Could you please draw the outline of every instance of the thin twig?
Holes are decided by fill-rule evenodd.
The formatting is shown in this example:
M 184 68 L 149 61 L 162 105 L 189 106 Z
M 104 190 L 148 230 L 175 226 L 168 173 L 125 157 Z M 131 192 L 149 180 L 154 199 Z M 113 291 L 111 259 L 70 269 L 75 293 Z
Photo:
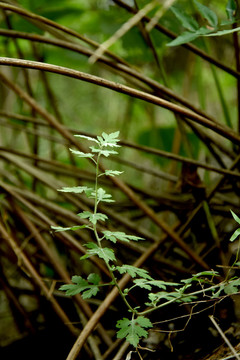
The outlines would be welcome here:
M 236 358 L 238 360 L 240 360 L 240 356 L 239 355 L 234 348 L 230 342 L 221 329 L 215 320 L 213 316 L 214 315 L 210 315 L 209 317 L 215 327 L 225 342 L 228 346 L 231 351 Z

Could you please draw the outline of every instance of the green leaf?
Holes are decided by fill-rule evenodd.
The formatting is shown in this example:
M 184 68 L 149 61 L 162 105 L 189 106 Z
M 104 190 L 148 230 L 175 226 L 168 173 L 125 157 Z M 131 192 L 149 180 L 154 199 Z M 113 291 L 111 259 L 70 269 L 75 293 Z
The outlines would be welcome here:
M 238 228 L 233 234 L 230 239 L 229 241 L 232 242 L 236 240 L 236 239 L 240 234 L 240 228 Z
M 101 143 L 101 146 L 108 147 L 106 146 L 115 147 L 121 147 L 116 143 L 119 142 L 118 135 L 119 137 L 119 131 L 113 133 L 107 134 L 104 132 L 102 133 L 102 137 L 98 137 L 98 139 Z
M 180 298 L 180 296 L 179 294 L 175 292 L 171 293 L 163 291 L 162 292 L 154 293 L 149 293 L 148 296 L 149 300 L 155 305 L 161 300 L 163 299 L 167 301 L 172 300 L 174 298 Z
M 99 176 L 103 175 L 110 176 L 117 176 L 122 174 L 123 172 L 124 171 L 109 170 L 105 170 L 105 172 Z
M 77 214 L 80 218 L 85 219 L 87 219 L 88 217 L 88 220 L 93 213 L 89 211 L 84 211 L 81 213 Z
M 180 284 L 179 283 L 167 282 L 160 280 L 153 280 L 141 279 L 137 279 L 133 281 L 136 285 L 142 288 L 144 288 L 150 290 L 152 289 L 152 285 L 153 286 L 160 288 L 164 290 L 166 290 L 167 286 L 180 286 Z
M 147 280 L 143 279 L 136 279 L 133 281 L 136 285 L 137 286 L 141 288 L 143 288 L 150 291 L 152 290 L 152 286 L 149 285 Z
M 95 285 L 98 285 L 100 283 L 100 279 L 101 280 L 99 275 L 95 273 L 91 273 L 88 277 L 89 278 L 87 278 L 89 282 Z
M 73 296 L 77 294 L 82 293 L 82 298 L 85 299 L 91 298 L 91 297 L 96 295 L 99 290 L 98 286 L 100 282 L 100 278 L 98 274 L 90 274 L 87 280 L 83 279 L 81 276 L 77 276 L 77 275 L 73 276 L 72 279 L 73 284 L 67 284 L 60 286 L 60 290 L 66 291 L 66 295 L 71 296 Z
M 237 20 L 223 20 L 225 21 L 221 21 L 220 26 L 226 26 L 231 25 L 237 22 L 235 21 Z
M 211 297 L 214 298 L 218 298 L 219 297 L 221 293 L 224 289 L 225 284 L 220 284 L 219 288 L 215 293 L 214 290 Z
M 55 226 L 51 226 L 52 229 L 56 232 L 66 231 L 70 230 L 74 231 L 88 227 L 86 225 L 82 225 L 80 226 L 65 227 Z
M 101 202 L 99 201 L 108 202 L 114 202 L 116 201 L 112 199 L 111 200 L 112 196 L 111 194 L 107 194 L 105 190 L 101 188 L 98 188 L 97 193 L 97 203 Z M 91 195 L 88 197 L 95 198 L 96 196 L 96 192 L 94 191 L 92 191 Z
M 231 210 L 230 210 L 233 217 L 236 222 L 240 225 L 240 218 Z
M 176 46 L 184 44 L 192 41 L 196 39 L 201 36 L 209 36 L 207 35 L 211 33 L 214 31 L 205 27 L 202 27 L 195 32 L 190 32 L 188 31 L 184 32 L 174 40 L 167 44 L 167 46 Z
M 98 188 L 97 193 L 97 202 L 99 203 L 100 201 L 105 202 L 113 202 L 116 201 L 112 199 L 111 200 L 112 196 L 111 194 L 107 194 L 105 190 L 101 188 Z
M 116 261 L 115 254 L 114 256 L 114 251 L 111 249 L 106 247 L 104 248 L 99 247 L 98 245 L 92 242 L 90 242 L 84 245 L 88 248 L 87 253 L 87 254 L 81 257 L 81 261 L 82 260 L 94 255 L 98 256 L 98 257 L 103 259 L 104 261 L 108 263 L 110 261 Z
M 236 28 L 227 30 L 223 30 L 216 32 L 204 35 L 205 36 L 221 36 L 236 32 L 240 31 L 240 27 Z
M 151 306 L 156 306 L 159 301 L 161 300 L 177 302 L 189 302 L 197 298 L 196 296 L 189 294 L 184 294 L 180 292 L 176 291 L 175 292 L 171 292 L 161 291 L 163 292 L 153 293 L 149 293 L 148 297 L 151 302 L 152 303 L 147 303 L 144 305 Z
M 190 31 L 196 31 L 199 27 L 199 26 L 195 19 L 187 14 L 181 10 L 173 6 L 170 9 L 181 23 L 183 27 L 184 27 Z
M 91 149 L 93 153 L 99 153 L 99 154 L 104 156 L 107 157 L 110 155 L 117 154 L 119 153 L 113 150 L 105 150 L 91 146 L 90 149 Z M 93 157 L 93 154 L 92 155 Z
M 93 191 L 93 188 L 89 188 L 85 186 L 77 186 L 75 187 L 63 187 L 62 189 L 58 189 L 58 191 L 63 192 L 78 193 L 82 193 L 84 192 L 88 194 L 88 193 Z
M 226 12 L 229 20 L 231 20 L 231 21 L 235 19 L 236 12 L 237 8 L 236 1 L 234 0 L 228 0 L 228 2 L 226 6 Z
M 194 0 L 194 2 L 198 10 L 204 18 L 208 21 L 209 25 L 215 28 L 217 27 L 218 23 L 218 18 L 216 14 L 212 10 L 198 2 L 197 0 Z
M 192 277 L 187 279 L 183 279 L 180 281 L 186 284 L 189 284 L 195 281 L 200 282 L 206 282 L 210 281 L 206 279 L 206 276 L 215 277 L 215 276 L 219 276 L 219 273 L 215 271 L 205 271 L 192 275 Z
M 108 216 L 104 214 L 100 213 L 95 213 L 97 214 L 92 214 L 92 216 L 90 216 L 89 220 L 94 224 L 98 223 L 96 222 L 98 221 L 102 221 L 104 222 L 107 218 L 108 220 Z
M 146 337 L 148 336 L 148 332 L 144 329 L 146 328 L 150 328 L 153 326 L 150 320 L 142 316 L 139 316 L 138 318 L 130 320 L 126 318 L 124 318 L 118 321 L 116 327 L 120 329 L 117 333 L 117 338 L 123 339 L 124 337 L 132 346 L 137 347 L 139 343 L 141 337 L 147 338 Z
M 136 266 L 127 265 L 123 265 L 121 266 L 116 266 L 116 270 L 119 271 L 120 274 L 127 273 L 133 278 L 137 276 L 141 278 L 148 279 L 149 279 L 153 280 L 151 276 L 148 273 L 148 271 L 140 268 L 134 267 Z
M 230 282 L 230 283 L 225 286 L 224 285 L 224 290 L 225 294 L 230 295 L 237 293 L 239 291 L 240 283 L 240 279 L 237 279 Z
M 119 240 L 123 241 L 128 242 L 132 240 L 135 241 L 144 240 L 143 238 L 136 236 L 132 235 L 128 235 L 123 232 L 113 232 L 106 230 L 107 231 L 103 231 L 104 236 L 106 240 L 109 240 L 115 243 L 116 243 L 117 240 Z
M 99 144 L 99 141 L 96 139 L 88 136 L 82 135 L 75 135 L 73 136 L 77 137 L 89 140 L 89 141 L 93 141 Z
M 85 219 L 89 219 L 90 222 L 95 225 L 100 219 L 100 221 L 104 221 L 109 218 L 108 217 L 107 215 L 101 213 L 97 213 L 95 214 L 91 212 L 87 211 L 83 211 L 82 213 L 77 214 L 80 218 Z
M 94 154 L 81 152 L 76 150 L 74 150 L 70 148 L 69 150 L 74 154 L 78 156 L 78 157 L 85 158 L 93 158 L 94 156 Z

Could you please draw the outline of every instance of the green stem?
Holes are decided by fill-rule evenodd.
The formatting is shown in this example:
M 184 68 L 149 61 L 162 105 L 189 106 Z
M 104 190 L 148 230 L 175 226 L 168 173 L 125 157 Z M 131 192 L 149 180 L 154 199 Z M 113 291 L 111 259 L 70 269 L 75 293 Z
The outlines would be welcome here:
M 128 308 L 133 314 L 137 313 L 137 311 L 133 309 L 126 299 L 126 298 L 118 284 L 117 281 L 116 277 L 115 277 L 110 265 L 109 266 L 109 262 L 104 260 L 113 281 L 113 284 L 116 286 L 121 297 Z M 99 153 L 97 157 L 96 166 L 95 188 L 95 198 L 94 211 L 94 215 L 96 215 L 98 206 L 98 197 L 97 193 L 98 189 L 99 166 L 100 156 L 101 158 L 101 153 Z M 98 234 L 97 228 L 97 224 L 93 224 L 93 230 L 99 247 L 102 249 L 102 246 L 100 238 Z
M 184 298 L 184 297 L 197 295 L 212 290 L 219 288 L 224 282 L 221 283 L 216 285 L 214 285 L 206 289 L 199 290 L 189 294 L 183 294 L 179 295 L 179 297 L 172 299 L 168 301 L 153 308 L 140 312 L 138 312 L 138 315 L 145 315 L 150 313 L 161 308 L 179 300 Z

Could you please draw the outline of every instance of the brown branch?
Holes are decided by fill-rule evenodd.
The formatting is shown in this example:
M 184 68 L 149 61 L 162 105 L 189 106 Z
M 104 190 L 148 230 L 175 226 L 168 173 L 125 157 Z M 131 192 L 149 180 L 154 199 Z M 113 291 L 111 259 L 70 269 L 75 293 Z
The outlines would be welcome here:
M 74 335 L 78 334 L 79 331 L 72 325 L 70 320 L 60 306 L 56 300 L 52 295 L 49 295 L 49 290 L 44 283 L 40 276 L 35 269 L 31 263 L 28 258 L 24 253 L 5 228 L 3 224 L 0 219 L 0 233 L 3 239 L 10 247 L 15 253 L 17 258 L 25 267 L 27 271 L 31 276 L 32 279 L 39 288 L 43 293 L 46 298 L 50 301 L 55 311 L 69 331 Z
M 48 231 L 51 226 L 57 226 L 58 224 L 56 223 L 36 207 L 22 196 L 23 190 L 19 190 L 20 194 L 15 191 L 11 186 L 4 183 L 4 182 L 0 181 L 0 186 L 15 199 L 16 199 L 25 206 L 35 215 L 40 219 L 46 224 L 48 225 Z M 55 236 L 63 241 L 64 240 L 70 247 L 74 249 L 81 254 L 86 254 L 86 248 L 78 241 L 72 236 L 64 231 L 63 233 L 56 233 Z M 93 256 L 89 259 L 107 276 L 110 277 L 109 273 L 106 268 L 97 257 Z M 61 211 L 58 207 L 58 211 L 62 214 L 62 216 L 67 215 L 77 220 L 77 215 L 71 214 L 67 211 L 61 207 Z M 86 241 L 90 240 L 82 232 L 81 237 Z M 56 210 L 56 205 L 51 203 L 50 210 Z M 47 201 L 43 198 L 42 201 L 44 203 Z M 39 201 L 39 196 L 38 199 Z
M 21 209 L 18 205 L 14 205 L 14 209 L 16 213 L 20 218 L 23 223 L 28 229 L 31 234 L 34 238 L 37 243 L 51 263 L 56 271 L 59 275 L 62 281 L 70 284 L 71 280 L 65 268 L 61 261 L 61 260 L 56 251 L 53 250 L 53 246 L 49 246 L 47 242 L 43 238 L 41 234 L 33 223 L 28 217 Z M 83 300 L 80 293 L 73 298 L 80 307 L 89 318 L 93 315 L 91 308 L 88 303 Z M 108 346 L 112 346 L 112 342 L 110 338 L 100 323 L 98 327 L 99 334 Z
M 200 161 L 184 157 L 180 155 L 175 154 L 158 149 L 141 145 L 127 141 L 120 141 L 121 145 L 148 153 L 165 158 L 184 163 L 192 164 L 204 169 L 221 174 L 236 178 L 240 178 L 240 174 L 238 172 L 225 169 L 218 168 L 214 166 L 204 163 Z M 30 155 L 26 153 L 12 149 L 0 146 L 0 151 L 18 155 L 27 158 L 41 162 L 44 162 L 54 164 L 57 166 L 61 166 L 61 163 L 48 160 L 35 155 Z M 155 175 L 167 179 L 165 180 L 175 181 L 176 177 L 171 176 L 167 174 L 155 171 L 149 169 L 149 173 L 151 173 Z M 115 157 L 111 159 L 120 162 L 121 162 L 140 170 L 144 170 L 142 166 L 137 164 L 131 163 L 125 160 L 118 159 Z M 50 138 L 47 134 L 38 132 L 38 136 L 39 135 L 52 141 L 56 141 L 64 144 L 64 141 L 56 137 Z M 31 129 L 25 129 L 23 130 L 31 133 L 34 131 Z M 16 127 L 12 127 L 20 130 L 20 127 Z M 75 130 L 68 129 L 73 133 Z M 95 136 L 91 134 L 92 138 Z M 80 133 L 77 130 L 76 133 Z
M 28 68 L 42 70 L 66 76 L 101 86 L 112 90 L 121 93 L 128 95 L 159 106 L 186 117 L 191 120 L 212 130 L 235 143 L 240 145 L 240 136 L 230 129 L 218 123 L 213 122 L 189 110 L 174 104 L 158 97 L 115 82 L 92 75 L 75 70 L 50 64 L 39 63 L 34 61 L 17 59 L 12 58 L 0 57 L 0 65 L 9 66 Z M 20 95 L 21 91 L 17 91 L 17 86 L 9 81 L 5 75 L 1 72 L 0 77 L 5 84 L 9 86 Z M 63 129 L 61 125 L 58 122 L 54 121 L 55 124 L 62 133 Z M 44 109 L 44 117 L 46 113 Z M 77 141 L 73 141 L 74 145 Z M 26 96 L 24 96 L 25 100 Z
M 226 169 L 220 169 L 202 162 L 188 158 L 168 152 L 162 150 L 149 147 L 143 145 L 139 145 L 128 141 L 120 141 L 120 143 L 129 147 L 142 151 L 166 158 L 181 162 L 182 163 L 186 163 L 195 165 L 200 168 L 204 168 L 204 169 L 218 173 L 230 176 L 236 176 L 238 179 L 240 176 L 240 174 L 234 171 L 233 171 Z
M 90 45 L 94 48 L 98 48 L 100 44 L 93 40 L 88 38 L 69 28 L 44 17 L 31 12 L 20 7 L 0 2 L 0 8 L 11 11 L 31 20 L 36 27 L 42 28 L 50 33 L 52 33 L 57 37 L 64 37 L 62 33 L 65 33 L 83 41 L 84 42 Z M 107 50 L 105 53 L 113 59 L 121 63 L 125 64 L 125 61 L 118 57 L 118 56 Z M 55 31 L 52 30 L 57 29 L 57 32 Z M 58 31 L 60 29 L 60 34 Z
M 214 121 L 214 119 L 203 111 L 195 106 L 180 95 L 176 94 L 170 89 L 162 85 L 156 81 L 140 73 L 135 69 L 131 68 L 129 64 L 114 63 L 104 56 L 101 56 L 98 60 L 98 62 L 102 63 L 123 74 L 127 74 L 136 79 L 139 80 L 154 90 L 155 92 L 163 94 L 190 109 L 200 115 Z M 50 45 L 56 46 L 76 52 L 89 57 L 93 54 L 93 51 L 78 44 L 73 43 L 69 41 L 65 41 L 57 39 L 54 39 L 39 35 L 35 34 L 31 34 L 17 31 L 11 31 L 4 29 L 0 29 L 0 35 L 11 37 L 15 37 L 32 41 L 33 42 L 39 42 Z

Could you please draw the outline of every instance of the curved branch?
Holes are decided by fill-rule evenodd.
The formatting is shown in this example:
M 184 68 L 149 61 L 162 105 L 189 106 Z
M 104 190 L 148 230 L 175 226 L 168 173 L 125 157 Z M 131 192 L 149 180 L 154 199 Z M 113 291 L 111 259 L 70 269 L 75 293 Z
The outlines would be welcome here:
M 215 121 L 211 116 L 207 114 L 202 110 L 198 108 L 192 104 L 180 95 L 176 94 L 170 89 L 166 87 L 154 80 L 140 73 L 135 69 L 131 68 L 129 64 L 125 65 L 120 63 L 115 63 L 110 60 L 106 56 L 101 56 L 97 61 L 104 64 L 124 74 L 129 75 L 147 85 L 155 91 L 159 92 L 163 94 L 190 109 L 200 115 L 209 119 L 210 120 Z M 86 56 L 90 57 L 95 53 L 92 50 L 75 43 L 67 41 L 56 39 L 49 38 L 41 35 L 36 34 L 32 34 L 11 30 L 4 29 L 0 29 L 0 35 L 13 38 L 19 38 L 35 42 L 39 42 L 44 44 L 56 46 L 76 52 Z
M 93 40 L 90 39 L 67 27 L 59 24 L 49 19 L 31 12 L 20 7 L 8 4 L 2 3 L 0 1 L 0 7 L 4 10 L 8 10 L 18 14 L 29 19 L 31 19 L 34 24 L 40 28 L 44 27 L 41 25 L 47 25 L 43 28 L 49 32 L 50 32 L 51 28 L 59 30 L 64 33 L 68 34 L 79 39 L 95 48 L 99 48 L 99 44 Z M 117 61 L 125 64 L 125 61 L 114 54 L 108 50 L 107 49 L 106 54 Z
M 216 132 L 236 144 L 240 145 L 240 136 L 230 129 L 218 123 L 213 122 L 187 109 L 177 105 L 158 97 L 142 91 L 108 80 L 89 74 L 75 70 L 60 66 L 44 63 L 34 61 L 11 58 L 4 57 L 0 57 L 0 65 L 26 68 L 45 71 L 53 73 L 59 74 L 80 80 L 98 85 L 112 90 L 121 93 L 134 97 L 159 106 L 186 117 L 187 118 Z M 4 77 L 2 73 L 0 77 Z

